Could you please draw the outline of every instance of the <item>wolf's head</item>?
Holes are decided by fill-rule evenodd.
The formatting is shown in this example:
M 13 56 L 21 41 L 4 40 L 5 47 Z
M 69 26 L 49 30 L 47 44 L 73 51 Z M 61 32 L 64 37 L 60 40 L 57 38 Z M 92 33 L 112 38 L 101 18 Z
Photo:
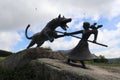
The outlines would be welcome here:
M 58 18 L 59 25 L 63 30 L 67 30 L 68 26 L 67 27 L 67 23 L 71 22 L 73 20 L 70 18 L 66 18 L 63 16 L 62 18 L 61 15 L 59 15 Z

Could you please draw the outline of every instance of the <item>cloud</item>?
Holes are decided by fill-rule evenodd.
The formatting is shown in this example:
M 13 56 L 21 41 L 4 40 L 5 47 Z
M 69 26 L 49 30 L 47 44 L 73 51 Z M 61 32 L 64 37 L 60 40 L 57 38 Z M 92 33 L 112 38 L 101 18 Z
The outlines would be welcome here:
M 90 49 L 97 55 L 103 55 L 108 58 L 120 57 L 119 55 L 120 55 L 119 51 L 120 53 L 120 46 L 119 48 L 120 42 L 120 34 L 119 36 L 120 32 L 120 22 L 118 22 L 118 25 L 117 23 L 115 27 L 117 27 L 115 29 L 107 30 L 108 29 L 99 30 L 97 42 L 102 43 L 108 45 L 108 47 L 106 48 L 101 46 L 90 44 Z
M 3 0 L 5 1 L 0 1 L 0 11 L 1 9 L 0 18 L 0 30 L 18 30 L 22 28 L 28 24 L 33 24 L 33 25 L 42 23 L 51 18 L 51 15 L 53 18 L 54 12 L 53 11 L 49 11 L 52 10 L 52 7 L 49 6 L 51 5 L 47 4 L 49 3 L 43 0 L 30 0 L 32 1 L 27 0 L 23 1 L 25 0 L 17 0 L 19 1 L 13 0 L 11 1 L 7 0 Z
M 42 46 L 46 47 L 50 47 L 54 50 L 58 50 L 62 49 L 66 50 L 64 49 L 71 49 L 76 46 L 79 41 L 79 39 L 73 38 L 67 40 L 64 38 L 58 38 L 60 39 L 56 39 L 53 43 L 47 42 Z
M 91 1 L 85 0 L 75 0 L 77 1 L 69 0 L 64 0 L 66 1 L 61 0 L 57 2 L 56 3 L 55 0 L 54 1 L 54 2 L 50 2 L 57 5 L 54 6 L 59 8 L 57 9 L 61 10 L 59 11 L 65 14 L 71 14 L 78 17 L 78 14 L 80 18 L 81 16 L 86 17 L 90 17 L 96 20 L 100 17 L 98 16 L 102 16 L 108 18 L 112 18 L 119 15 L 120 10 L 118 8 L 120 5 L 120 1 L 118 0 L 113 0 L 115 1 L 111 0 L 89 0 Z M 60 6 L 63 5 L 65 6 Z
M 11 0 L 13 1 L 6 0 L 2 1 L 2 0 L 0 2 L 0 12 L 1 10 L 0 17 L 0 30 L 16 30 L 22 29 L 28 24 L 37 25 L 42 23 L 48 21 L 53 18 L 57 16 L 60 13 L 64 15 L 75 17 L 91 17 L 94 19 L 92 20 L 97 20 L 102 16 L 109 18 L 111 18 L 119 15 L 120 11 L 118 7 L 120 7 L 120 1 L 118 0 L 89 0 L 91 1 L 85 0 L 75 0 L 77 1 L 71 0 L 50 0 L 52 1 L 46 0 L 30 0 L 32 1 L 26 0 Z
M 22 41 L 22 36 L 16 32 L 10 32 L 6 31 L 8 32 L 0 32 L 0 49 L 11 51 L 12 51 L 14 47 L 18 42 Z
M 107 58 L 119 58 L 120 56 L 120 48 L 118 48 L 114 47 L 114 48 L 109 49 L 98 52 L 96 55 L 103 55 Z

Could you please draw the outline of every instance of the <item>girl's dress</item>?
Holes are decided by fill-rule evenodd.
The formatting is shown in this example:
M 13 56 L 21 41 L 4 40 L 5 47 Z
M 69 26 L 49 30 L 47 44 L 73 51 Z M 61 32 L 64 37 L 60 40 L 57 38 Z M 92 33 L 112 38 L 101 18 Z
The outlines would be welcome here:
M 73 49 L 69 50 L 63 50 L 59 51 L 61 55 L 69 59 L 74 60 L 91 60 L 96 58 L 96 56 L 92 54 L 91 53 L 89 49 L 89 45 L 87 41 L 89 37 L 94 31 L 93 30 L 89 30 L 87 31 L 83 30 L 79 32 L 83 33 L 82 34 L 82 38 L 77 45 L 77 47 L 76 45 Z

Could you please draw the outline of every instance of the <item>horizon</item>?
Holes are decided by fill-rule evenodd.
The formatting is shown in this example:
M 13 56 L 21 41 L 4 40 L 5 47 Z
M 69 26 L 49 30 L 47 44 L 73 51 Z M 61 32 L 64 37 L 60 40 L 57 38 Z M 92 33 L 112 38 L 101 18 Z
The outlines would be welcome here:
M 47 0 L 30 0 L 32 1 L 26 0 L 27 1 L 21 0 L 16 1 L 14 0 L 10 1 L 4 0 L 5 1 L 0 1 L 0 8 L 1 12 L 0 19 L 0 45 L 0 49 L 13 52 L 17 52 L 26 48 L 30 41 L 31 40 L 26 39 L 24 31 L 28 24 L 32 25 L 29 27 L 28 32 L 28 36 L 31 36 L 36 33 L 41 31 L 49 21 L 55 18 L 60 14 L 62 15 L 60 16 L 64 16 L 67 18 L 72 18 L 71 22 L 67 24 L 69 27 L 67 31 L 68 32 L 72 32 L 77 31 L 82 29 L 82 25 L 84 21 L 90 22 L 91 26 L 95 21 L 98 25 L 103 25 L 103 27 L 99 29 L 98 35 L 97 42 L 100 43 L 108 45 L 108 47 L 104 47 L 91 43 L 89 43 L 90 52 L 93 53 L 98 56 L 98 55 L 102 55 L 106 57 L 107 58 L 119 58 L 120 56 L 120 8 L 119 10 L 120 5 L 120 1 L 118 0 L 96 0 L 90 0 L 92 1 L 84 0 L 75 0 L 77 1 L 71 0 L 65 0 L 67 1 L 62 0 L 58 0 L 57 2 L 54 0 L 49 1 Z M 67 50 L 71 49 L 76 46 L 80 39 L 76 39 L 76 38 L 70 36 L 66 36 L 66 37 L 55 39 L 53 43 L 51 43 L 47 41 L 41 46 L 44 47 L 50 47 L 54 50 Z M 65 32 L 65 31 L 59 28 L 55 29 L 59 31 Z M 89 40 L 93 40 L 93 36 L 92 35 L 89 39 Z M 80 33 L 78 36 L 81 37 Z

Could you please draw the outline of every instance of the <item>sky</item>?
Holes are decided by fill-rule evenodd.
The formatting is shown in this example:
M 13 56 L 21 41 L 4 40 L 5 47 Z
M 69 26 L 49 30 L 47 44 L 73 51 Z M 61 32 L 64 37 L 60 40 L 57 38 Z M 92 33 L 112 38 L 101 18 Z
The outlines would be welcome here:
M 120 8 L 120 0 L 56 0 L 8 0 L 0 0 L 0 48 L 1 50 L 5 50 L 13 52 L 17 52 L 26 48 L 30 42 L 30 40 L 26 39 L 25 34 L 25 29 L 28 24 L 32 25 L 31 26 L 28 31 L 28 35 L 31 36 L 36 33 L 41 31 L 45 26 L 48 22 L 54 18 L 58 17 L 59 14 L 63 15 L 67 18 L 72 18 L 72 22 L 68 23 L 69 28 L 67 32 L 72 32 L 77 31 L 83 29 L 82 26 L 83 22 L 88 21 L 86 22 L 90 22 L 90 24 L 92 24 L 96 21 L 98 25 L 103 25 L 103 26 L 99 31 L 98 35 L 97 42 L 108 45 L 108 47 L 105 47 L 101 46 L 91 43 L 89 43 L 89 47 L 91 52 L 99 56 L 99 55 L 103 55 L 107 58 L 115 58 L 120 57 Z M 74 48 L 80 40 L 80 39 L 75 38 L 73 37 L 68 36 L 61 38 L 57 39 L 52 43 L 51 44 L 48 40 L 41 46 L 44 47 L 50 47 L 54 50 L 68 50 Z M 93 40 L 93 35 L 91 35 L 90 40 Z M 64 31 L 62 29 L 58 28 L 57 29 L 57 30 Z M 80 33 L 78 36 L 81 37 Z

